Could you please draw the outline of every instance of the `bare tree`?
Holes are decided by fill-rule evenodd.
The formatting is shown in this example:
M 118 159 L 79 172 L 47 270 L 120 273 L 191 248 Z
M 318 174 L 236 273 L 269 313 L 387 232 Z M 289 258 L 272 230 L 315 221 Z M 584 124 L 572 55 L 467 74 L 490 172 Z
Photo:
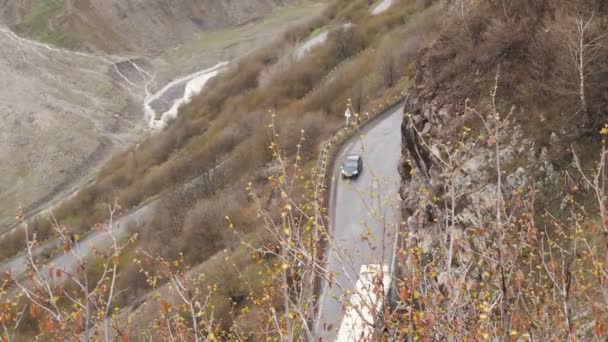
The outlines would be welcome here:
M 594 13 L 585 18 L 582 14 L 578 14 L 575 20 L 574 27 L 568 39 L 569 52 L 577 74 L 577 85 L 580 107 L 578 113 L 583 117 L 583 127 L 586 129 L 593 129 L 594 121 L 589 112 L 588 101 L 586 94 L 586 80 L 589 75 L 588 66 L 596 60 L 601 46 L 600 42 L 605 35 L 597 32 L 597 22 Z
M 388 88 L 392 87 L 395 83 L 397 78 L 397 71 L 396 60 L 393 51 L 389 48 L 382 53 L 380 57 L 380 61 L 379 65 L 381 74 L 383 78 L 385 86 Z
M 92 341 L 96 329 L 101 329 L 105 341 L 111 341 L 116 332 L 124 329 L 125 322 L 120 323 L 112 319 L 113 306 L 119 293 L 116 287 L 116 281 L 119 276 L 118 269 L 119 258 L 126 247 L 133 241 L 135 237 L 124 242 L 120 242 L 117 236 L 114 218 L 120 208 L 116 203 L 108 205 L 109 219 L 108 224 L 95 226 L 98 232 L 108 234 L 111 239 L 110 248 L 105 252 L 93 248 L 90 253 L 80 251 L 75 247 L 79 242 L 79 236 L 71 232 L 52 217 L 52 228 L 59 237 L 63 249 L 70 257 L 67 265 L 56 265 L 52 263 L 45 265 L 40 265 L 35 258 L 33 250 L 37 243 L 36 234 L 30 235 L 26 226 L 28 273 L 25 280 L 16 279 L 15 284 L 32 305 L 33 319 L 45 313 L 59 325 L 56 329 L 48 332 L 53 336 L 68 336 L 75 333 L 80 334 L 85 341 Z M 91 263 L 99 265 L 102 273 L 98 276 L 90 275 Z

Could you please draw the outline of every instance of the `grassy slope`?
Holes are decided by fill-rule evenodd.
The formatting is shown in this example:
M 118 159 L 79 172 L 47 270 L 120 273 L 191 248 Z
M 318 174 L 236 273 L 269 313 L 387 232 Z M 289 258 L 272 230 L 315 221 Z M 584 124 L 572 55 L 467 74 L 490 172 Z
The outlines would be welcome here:
M 245 53 L 267 43 L 269 39 L 281 33 L 285 27 L 304 18 L 310 18 L 318 15 L 324 8 L 324 2 L 313 1 L 278 8 L 272 13 L 262 19 L 225 29 L 209 31 L 199 35 L 189 42 L 181 45 L 174 50 L 168 51 L 159 58 L 155 82 L 152 88 L 164 85 L 174 76 L 176 69 L 185 74 L 202 65 L 212 65 L 219 60 L 226 60 L 240 58 Z
M 86 1 L 73 3 L 69 0 L 34 0 L 21 5 L 21 15 L 16 18 L 15 30 L 25 35 L 48 44 L 60 47 L 76 49 L 86 47 L 104 51 L 122 51 L 133 42 L 124 41 L 134 37 L 126 37 L 106 26 L 112 24 L 106 22 L 96 13 L 90 12 L 93 6 Z M 229 27 L 215 31 L 208 28 L 204 30 L 205 34 L 200 36 L 192 42 L 187 42 L 176 50 L 183 50 L 182 55 L 200 54 L 202 50 L 210 49 L 215 51 L 238 42 L 242 43 L 249 36 L 254 36 L 264 30 L 268 30 L 267 34 L 276 33 L 275 29 L 277 25 L 287 24 L 305 16 L 311 15 L 321 7 L 318 0 L 298 2 L 277 9 L 276 13 L 270 16 L 266 12 L 258 15 L 264 18 L 261 22 L 254 20 L 245 23 L 237 28 Z M 166 46 L 160 48 L 166 48 L 183 42 L 164 42 Z M 168 55 L 179 56 L 180 52 L 171 51 Z M 105 19 L 120 22 L 122 17 Z M 218 4 L 213 4 L 214 8 L 222 7 Z M 193 25 L 193 33 L 197 31 Z M 154 50 L 157 54 L 162 50 Z M 162 11 L 156 15 L 162 16 Z M 226 26 L 224 22 L 222 27 Z
M 40 0 L 35 2 L 32 8 L 23 18 L 19 26 L 20 30 L 27 32 L 41 41 L 45 43 L 61 47 L 67 47 L 71 45 L 71 40 L 68 33 L 61 30 L 55 23 L 62 18 L 61 17 L 65 10 L 65 0 Z

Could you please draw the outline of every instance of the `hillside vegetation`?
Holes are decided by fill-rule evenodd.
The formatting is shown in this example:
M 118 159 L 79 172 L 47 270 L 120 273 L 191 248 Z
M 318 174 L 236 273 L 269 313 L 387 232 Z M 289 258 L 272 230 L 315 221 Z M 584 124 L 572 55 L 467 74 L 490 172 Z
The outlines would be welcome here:
M 196 297 L 205 303 L 196 309 L 214 322 L 204 330 L 230 335 L 237 326 L 240 334 L 258 336 L 260 324 L 257 317 L 283 298 L 279 291 L 267 297 L 268 286 L 280 286 L 274 278 L 259 277 L 275 265 L 277 259 L 270 257 L 257 258 L 241 241 L 253 247 L 273 246 L 273 240 L 257 217 L 260 209 L 267 210 L 272 218 L 278 217 L 281 192 L 277 187 L 289 174 L 276 178 L 287 162 L 298 161 L 299 182 L 311 176 L 321 143 L 343 125 L 343 112 L 349 97 L 358 113 L 376 113 L 379 105 L 402 95 L 414 74 L 414 59 L 420 49 L 430 42 L 439 31 L 439 6 L 425 7 L 408 0 L 396 1 L 391 10 L 371 17 L 369 0 L 338 0 L 331 3 L 321 16 L 304 25 L 293 27 L 268 45 L 232 63 L 231 68 L 208 83 L 204 92 L 180 110 L 179 116 L 163 131 L 113 157 L 99 172 L 93 184 L 85 188 L 53 210 L 53 220 L 36 219 L 28 222 L 28 233 L 34 232 L 37 244 L 59 239 L 62 250 L 83 239 L 90 233 L 104 228 L 97 223 L 108 221 L 108 203 L 118 203 L 121 207 L 112 212 L 114 219 L 153 202 L 157 203 L 155 214 L 146 224 L 129 226 L 129 232 L 138 234 L 137 242 L 111 249 L 118 257 L 95 253 L 83 268 L 90 280 L 107 277 L 106 265 L 120 268 L 120 277 L 107 283 L 117 288 L 108 294 L 108 287 L 95 287 L 91 293 L 104 299 L 108 295 L 116 309 L 125 308 L 115 317 L 131 317 L 129 334 L 135 336 L 171 315 L 170 326 L 184 323 L 181 309 L 171 310 L 176 299 L 175 281 L 186 279 Z M 288 55 L 320 28 L 330 28 L 327 40 L 297 61 Z M 24 251 L 24 229 L 18 229 L 0 240 L 4 260 Z M 63 335 L 73 331 L 67 322 L 49 332 L 41 318 L 18 330 L 23 334 Z M 77 324 L 81 333 L 103 324 L 77 307 L 74 314 L 90 319 Z M 43 264 L 62 251 L 50 250 L 38 256 L 38 262 Z M 292 194 L 305 200 L 308 186 L 302 185 Z M 57 311 L 71 310 L 69 298 L 60 297 L 62 302 Z M 161 335 L 169 332 L 160 328 L 152 333 Z M 254 201 L 246 189 L 259 197 Z M 52 297 L 46 305 L 55 306 Z M 45 316 L 35 310 L 34 317 Z
M 99 172 L 94 185 L 87 187 L 54 211 L 54 215 L 76 232 L 85 232 L 95 223 L 103 221 L 107 214 L 104 204 L 116 198 L 123 207 L 129 210 L 166 191 L 176 190 L 210 170 L 219 167 L 216 178 L 201 191 L 214 192 L 244 177 L 251 178 L 252 172 L 267 164 L 271 158 L 268 146 L 267 124 L 271 118 L 267 110 L 274 109 L 277 113 L 276 124 L 282 133 L 282 144 L 292 149 L 296 146 L 302 129 L 309 133 L 301 151 L 308 161 L 314 158 L 316 145 L 342 124 L 342 112 L 349 97 L 357 99 L 361 108 L 375 97 L 382 96 L 389 87 L 400 93 L 414 69 L 400 66 L 399 60 L 410 60 L 435 28 L 432 20 L 427 24 L 417 14 L 415 7 L 408 6 L 368 20 L 367 4 L 352 3 L 345 11 L 332 6 L 323 17 L 302 28 L 294 28 L 273 46 L 258 51 L 238 62 L 231 70 L 211 81 L 206 91 L 181 110 L 180 115 L 167 129 L 113 158 Z M 347 19 L 344 12 L 349 13 L 348 19 L 364 20 L 362 25 L 355 25 L 352 29 L 335 31 L 327 43 L 314 50 L 296 65 L 269 75 L 264 74 L 278 59 L 277 52 L 283 51 L 313 31 L 316 26 L 329 21 L 341 22 Z M 356 55 L 334 78 L 325 81 L 324 76 L 341 62 Z M 393 46 L 400 35 L 411 42 L 401 50 Z M 41 221 L 37 230 L 39 239 L 45 239 L 45 224 Z M 263 87 L 257 83 L 262 75 L 270 79 Z M 387 63 L 375 64 L 371 62 L 374 58 L 387 59 Z M 384 77 L 388 67 L 391 77 Z M 323 80 L 322 88 L 315 87 Z

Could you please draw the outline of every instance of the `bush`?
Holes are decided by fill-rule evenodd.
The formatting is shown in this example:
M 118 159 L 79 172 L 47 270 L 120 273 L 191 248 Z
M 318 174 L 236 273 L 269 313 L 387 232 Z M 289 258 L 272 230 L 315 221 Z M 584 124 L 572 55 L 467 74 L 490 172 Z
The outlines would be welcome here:
M 301 144 L 300 149 L 300 156 L 305 162 L 313 159 L 316 152 L 320 137 L 325 136 L 329 131 L 328 126 L 324 119 L 324 114 L 317 112 L 309 113 L 296 117 L 279 118 L 278 127 L 278 131 L 280 135 L 280 142 L 281 148 L 288 156 L 294 156 L 298 145 Z M 300 141 L 303 136 L 304 140 Z
M 236 203 L 229 201 L 227 197 L 217 200 L 203 199 L 196 203 L 186 214 L 182 231 L 175 243 L 175 249 L 184 253 L 184 258 L 188 264 L 196 264 L 207 259 L 221 249 L 226 248 L 227 233 L 232 233 L 227 230 L 227 223 L 224 217 L 236 209 Z
M 358 26 L 352 25 L 347 27 L 342 27 L 338 29 L 331 31 L 328 36 L 328 40 L 326 44 L 330 47 L 329 55 L 336 56 L 338 60 L 344 60 L 354 55 L 365 48 L 366 44 L 366 40 L 362 32 Z

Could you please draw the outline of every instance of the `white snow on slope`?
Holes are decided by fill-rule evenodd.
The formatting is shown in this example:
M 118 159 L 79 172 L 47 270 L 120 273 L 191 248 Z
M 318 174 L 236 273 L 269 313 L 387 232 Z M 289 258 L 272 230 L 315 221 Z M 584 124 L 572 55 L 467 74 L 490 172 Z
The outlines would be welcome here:
M 303 57 L 315 47 L 322 44 L 327 40 L 329 32 L 327 30 L 321 33 L 320 33 L 309 39 L 296 50 L 295 54 L 296 60 L 299 60 Z
M 144 103 L 144 108 L 146 120 L 150 128 L 157 129 L 161 129 L 165 128 L 169 120 L 173 119 L 178 116 L 178 111 L 181 106 L 190 102 L 194 96 L 200 93 L 208 81 L 226 69 L 228 62 L 220 62 L 214 66 L 180 78 L 169 83 L 159 91 L 152 95 L 148 94 Z M 185 84 L 185 90 L 182 98 L 176 99 L 170 109 L 159 115 L 152 107 L 151 103 L 156 100 L 161 99 L 171 88 L 180 86 Z
M 324 43 L 327 39 L 330 32 L 340 28 L 344 30 L 350 29 L 354 25 L 350 22 L 348 23 L 342 24 L 339 28 L 327 29 L 322 32 L 317 34 L 309 39 L 296 49 L 294 54 L 296 61 L 299 60 L 307 54 L 314 48 Z
M 383 0 L 378 4 L 371 10 L 371 14 L 373 15 L 377 15 L 389 9 L 393 4 L 393 0 Z

